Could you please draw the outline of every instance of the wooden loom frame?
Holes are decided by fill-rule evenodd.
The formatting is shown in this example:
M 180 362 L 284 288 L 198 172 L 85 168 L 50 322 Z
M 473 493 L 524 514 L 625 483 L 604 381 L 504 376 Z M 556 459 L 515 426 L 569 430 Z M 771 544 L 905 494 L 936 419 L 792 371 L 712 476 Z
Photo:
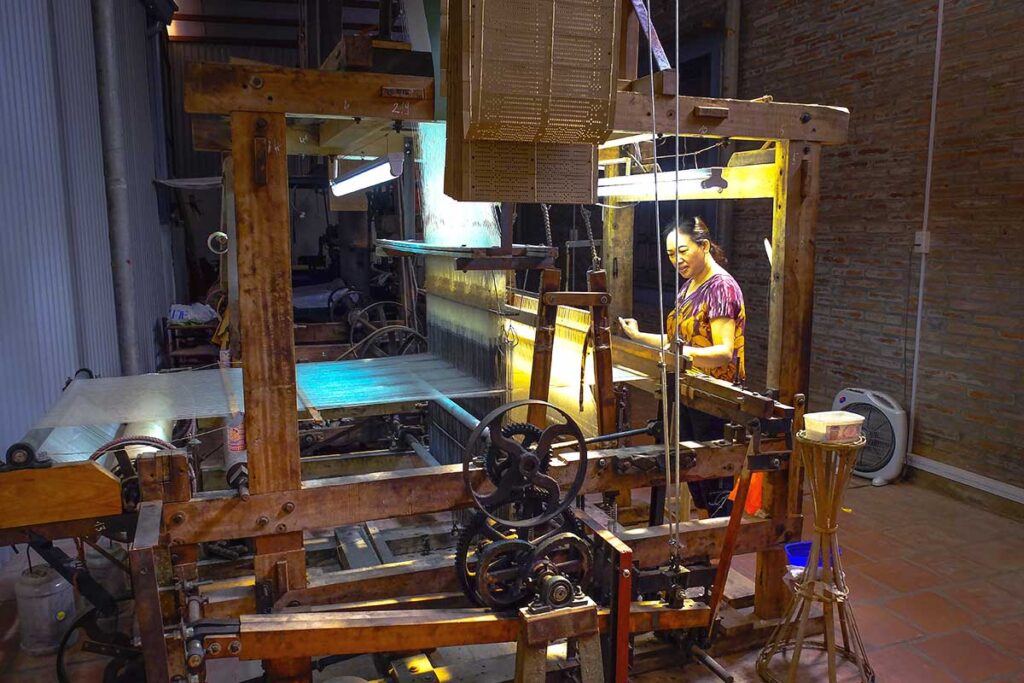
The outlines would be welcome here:
M 149 681 L 156 682 L 187 674 L 182 633 L 166 637 L 164 629 L 188 611 L 187 589 L 197 578 L 198 542 L 241 537 L 255 538 L 254 588 L 242 587 L 236 597 L 206 604 L 203 616 L 236 619 L 229 632 L 204 637 L 205 655 L 264 659 L 270 681 L 310 681 L 310 656 L 340 653 L 339 643 L 361 652 L 515 640 L 515 628 L 504 617 L 459 611 L 391 612 L 356 620 L 346 613 L 252 615 L 269 604 L 275 611 L 352 599 L 399 598 L 425 580 L 450 581 L 451 567 L 383 567 L 339 583 L 308 587 L 302 531 L 380 518 L 380 500 L 393 501 L 388 513 L 398 516 L 451 509 L 469 504 L 457 465 L 302 482 L 296 424 L 288 418 L 296 404 L 288 226 L 287 153 L 319 153 L 311 140 L 289 128 L 287 116 L 338 122 L 354 116 L 424 122 L 433 118 L 433 82 L 430 78 L 243 65 L 196 64 L 189 67 L 186 86 L 186 111 L 229 116 L 237 222 L 240 319 L 251 497 L 244 502 L 222 491 L 189 496 L 180 452 L 144 456 L 139 465 L 143 496 L 131 557 Z M 637 24 L 635 14 L 624 13 L 619 73 L 626 76 L 616 97 L 615 131 L 624 134 L 650 133 L 652 118 L 660 132 L 674 134 L 676 99 L 684 116 L 678 127 L 683 136 L 775 141 L 774 159 L 758 172 L 771 173 L 774 208 L 768 380 L 787 404 L 808 387 L 814 258 L 813 234 L 817 215 L 821 145 L 845 141 L 849 113 L 836 107 L 674 96 L 660 83 L 653 113 L 648 81 L 636 78 Z M 783 542 L 800 536 L 799 470 L 786 468 L 767 476 L 764 493 L 769 519 L 745 519 L 736 552 L 758 552 L 755 611 L 762 619 L 780 616 L 785 606 Z M 624 615 L 628 632 L 616 631 L 619 645 L 631 631 L 707 625 L 707 610 L 660 611 L 636 603 Z M 746 446 L 693 445 L 696 465 L 683 475 L 685 481 L 736 474 Z M 720 552 L 727 519 L 682 524 L 682 541 L 693 554 Z M 624 535 L 633 559 L 652 567 L 668 558 L 664 526 Z M 663 483 L 657 474 L 590 469 L 586 491 L 620 490 Z M 563 482 L 570 481 L 576 468 L 571 459 L 552 473 Z M 625 661 L 617 662 L 615 680 L 623 680 Z

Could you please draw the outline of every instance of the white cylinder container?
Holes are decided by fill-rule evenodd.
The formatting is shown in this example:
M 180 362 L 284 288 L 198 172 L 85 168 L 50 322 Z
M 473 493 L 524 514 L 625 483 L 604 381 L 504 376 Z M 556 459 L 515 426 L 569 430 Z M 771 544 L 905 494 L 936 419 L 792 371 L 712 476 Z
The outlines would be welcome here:
M 37 566 L 24 571 L 16 583 L 15 590 L 22 650 L 31 655 L 47 655 L 55 652 L 75 612 L 75 599 L 73 586 L 49 566 Z

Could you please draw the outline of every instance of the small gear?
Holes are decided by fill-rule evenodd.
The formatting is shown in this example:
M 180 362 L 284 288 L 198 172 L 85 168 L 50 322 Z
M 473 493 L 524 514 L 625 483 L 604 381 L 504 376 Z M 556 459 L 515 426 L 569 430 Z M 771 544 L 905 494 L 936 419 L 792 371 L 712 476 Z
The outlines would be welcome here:
M 532 451 L 541 437 L 542 430 L 536 426 L 528 423 L 510 423 L 501 428 L 502 436 L 518 441 L 523 449 Z M 493 445 L 488 451 L 485 461 L 485 470 L 491 482 L 497 485 L 507 470 L 509 457 Z M 541 458 L 540 471 L 545 474 L 548 470 L 550 463 L 550 454 L 546 454 Z

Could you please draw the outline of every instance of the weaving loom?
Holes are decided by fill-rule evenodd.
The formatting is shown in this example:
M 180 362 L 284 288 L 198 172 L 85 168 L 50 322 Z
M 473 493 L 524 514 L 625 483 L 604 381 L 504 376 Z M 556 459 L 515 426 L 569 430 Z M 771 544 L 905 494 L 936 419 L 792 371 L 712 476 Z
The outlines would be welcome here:
M 150 449 L 111 473 L 97 462 L 27 463 L 0 474 L 0 483 L 39 508 L 22 511 L 9 504 L 0 515 L 0 541 L 122 534 L 127 538 L 142 647 L 134 661 L 151 683 L 204 679 L 208 659 L 263 660 L 268 682 L 312 681 L 312 658 L 343 660 L 351 655 L 392 653 L 518 641 L 516 677 L 522 683 L 544 680 L 548 641 L 571 638 L 570 674 L 626 683 L 636 633 L 671 632 L 678 645 L 706 644 L 713 629 L 733 552 L 759 552 L 757 619 L 764 625 L 781 609 L 782 543 L 800 534 L 799 490 L 790 491 L 789 442 L 793 419 L 798 419 L 809 359 L 798 334 L 810 317 L 813 228 L 820 146 L 846 138 L 846 115 L 827 107 L 680 97 L 653 89 L 654 77 L 636 78 L 637 10 L 628 3 L 531 1 L 520 17 L 517 3 L 444 3 L 458 33 L 441 52 L 448 70 L 449 120 L 434 123 L 433 79 L 389 73 L 296 69 L 247 64 L 189 66 L 186 92 L 187 111 L 230 117 L 229 141 L 237 225 L 237 332 L 241 340 L 241 368 L 75 381 L 37 426 L 51 452 L 87 451 L 126 424 L 152 420 L 222 419 L 244 413 L 247 481 L 232 480 L 229 444 L 219 476 L 202 481 L 206 462 L 187 447 Z M 538 263 L 524 266 L 511 249 L 515 206 L 491 201 L 592 201 L 597 188 L 596 146 L 610 135 L 656 135 L 674 134 L 774 141 L 773 160 L 760 168 L 780 209 L 774 214 L 775 247 L 769 381 L 788 403 L 688 372 L 673 386 L 657 377 L 660 351 L 612 339 L 607 274 L 596 257 L 584 291 L 563 291 L 551 241 L 525 249 Z M 425 333 L 429 354 L 295 365 L 288 190 L 289 118 L 299 116 L 336 127 L 362 117 L 399 128 L 416 123 L 424 242 L 435 253 L 400 253 L 398 239 L 385 242 L 387 256 L 403 259 L 403 296 L 418 297 L 412 260 L 422 262 L 426 326 L 412 316 L 403 321 Z M 675 482 L 662 446 L 619 447 L 625 437 L 669 431 L 622 424 L 617 384 L 632 384 L 731 420 L 726 440 L 675 443 Z M 767 470 L 770 483 L 763 517 L 731 517 L 665 525 L 665 490 L 690 482 L 751 472 Z M 323 455 L 339 468 L 313 477 L 299 420 L 307 414 L 340 417 L 348 411 L 387 433 L 372 450 Z M 535 98 L 515 111 L 515 131 L 503 123 L 501 69 L 515 68 L 506 58 L 532 61 L 515 79 L 516 96 Z M 592 56 L 578 78 L 560 70 L 556 77 L 587 82 L 592 97 L 573 100 L 551 83 L 552 68 L 581 54 Z M 650 491 L 650 514 L 639 529 L 623 530 L 614 501 L 636 490 Z M 541 268 L 538 294 L 509 291 L 508 269 Z M 396 558 L 380 528 L 390 518 L 392 536 L 419 547 Z M 343 557 L 344 569 L 316 574 L 307 565 L 326 554 Z M 212 562 L 224 544 L 241 538 L 245 546 L 231 563 Z M 485 249 L 477 269 L 460 270 L 458 253 Z M 566 108 L 580 120 L 553 127 L 550 112 Z M 504 54 L 499 43 L 480 44 L 484 34 L 506 38 L 519 52 Z M 523 34 L 546 49 L 524 51 L 515 30 L 522 23 Z M 413 525 L 423 519 L 443 529 L 423 533 Z M 340 432 L 352 427 L 345 416 L 330 427 Z M 415 212 L 417 202 L 403 197 L 400 210 Z M 427 410 L 392 407 L 426 401 Z M 322 539 L 338 539 L 325 554 Z

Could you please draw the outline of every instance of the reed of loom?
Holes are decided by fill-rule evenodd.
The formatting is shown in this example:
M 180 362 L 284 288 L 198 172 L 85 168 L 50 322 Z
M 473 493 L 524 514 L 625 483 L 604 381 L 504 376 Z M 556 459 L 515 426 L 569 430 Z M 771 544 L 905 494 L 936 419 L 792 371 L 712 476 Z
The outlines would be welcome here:
M 815 520 L 813 540 L 806 568 L 796 588 L 794 597 L 783 620 L 759 655 L 756 667 L 761 679 L 770 683 L 795 683 L 803 649 L 823 650 L 827 653 L 828 681 L 836 683 L 837 658 L 841 657 L 855 664 L 864 683 L 873 683 L 875 677 L 867 659 L 863 643 L 848 599 L 849 591 L 845 581 L 837 537 L 838 513 L 859 452 L 867 441 L 863 436 L 857 442 L 846 444 L 820 442 L 809 439 L 802 430 L 796 436 L 796 451 L 801 460 L 813 501 Z M 811 608 L 814 603 L 820 603 L 824 618 L 824 640 L 806 640 Z M 786 678 L 780 678 L 768 668 L 774 656 L 791 651 Z M 843 645 L 836 643 L 835 622 L 838 618 Z M 821 568 L 816 561 L 820 556 Z

